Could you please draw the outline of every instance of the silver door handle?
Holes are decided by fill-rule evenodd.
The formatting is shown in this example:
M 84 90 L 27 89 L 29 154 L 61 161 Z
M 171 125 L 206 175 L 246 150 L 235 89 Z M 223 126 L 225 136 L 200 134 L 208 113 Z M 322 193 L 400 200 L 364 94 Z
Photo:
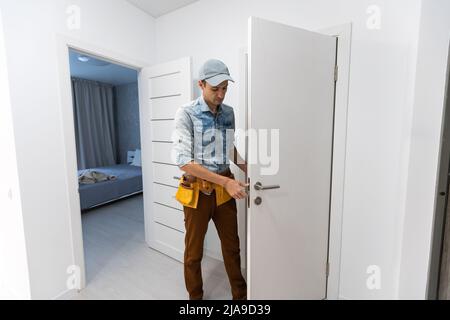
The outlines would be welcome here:
M 261 191 L 262 190 L 277 189 L 282 188 L 278 185 L 264 186 L 259 182 L 257 182 L 254 186 L 255 190 Z
M 173 179 L 178 180 L 182 179 L 181 178 L 181 177 L 174 176 Z

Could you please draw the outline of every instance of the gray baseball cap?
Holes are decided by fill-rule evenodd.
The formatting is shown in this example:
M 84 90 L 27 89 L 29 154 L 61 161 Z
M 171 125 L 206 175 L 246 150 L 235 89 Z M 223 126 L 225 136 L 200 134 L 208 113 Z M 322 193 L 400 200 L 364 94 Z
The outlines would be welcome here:
M 215 59 L 211 59 L 206 61 L 200 69 L 199 74 L 199 80 L 205 80 L 212 86 L 216 86 L 227 80 L 234 82 L 230 75 L 229 71 L 226 65 L 222 61 Z

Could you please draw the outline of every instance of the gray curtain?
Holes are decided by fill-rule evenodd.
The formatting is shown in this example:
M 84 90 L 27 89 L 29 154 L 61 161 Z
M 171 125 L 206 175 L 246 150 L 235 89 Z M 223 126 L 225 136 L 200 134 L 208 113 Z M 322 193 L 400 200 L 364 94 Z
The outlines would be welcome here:
M 72 83 L 74 114 L 76 141 L 78 169 L 80 170 L 98 167 L 108 166 L 117 164 L 117 150 L 116 131 L 114 109 L 114 93 L 112 85 L 105 84 L 98 82 L 75 78 L 72 78 Z

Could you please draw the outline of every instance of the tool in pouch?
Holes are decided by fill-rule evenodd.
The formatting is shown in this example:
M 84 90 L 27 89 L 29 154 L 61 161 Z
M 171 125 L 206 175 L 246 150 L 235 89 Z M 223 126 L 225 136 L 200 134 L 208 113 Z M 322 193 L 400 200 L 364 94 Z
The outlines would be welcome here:
M 199 193 L 199 186 L 197 182 L 188 182 L 184 174 L 179 180 L 179 186 L 175 196 L 176 200 L 184 206 L 192 208 L 197 208 Z
M 179 186 L 177 192 L 175 196 L 176 200 L 184 206 L 196 209 L 198 204 L 199 193 L 202 192 L 207 195 L 211 195 L 214 189 L 216 193 L 216 201 L 217 207 L 227 202 L 232 199 L 228 192 L 222 186 L 200 179 L 194 177 L 189 179 L 184 175 L 180 178 L 176 177 L 173 178 L 179 179 Z

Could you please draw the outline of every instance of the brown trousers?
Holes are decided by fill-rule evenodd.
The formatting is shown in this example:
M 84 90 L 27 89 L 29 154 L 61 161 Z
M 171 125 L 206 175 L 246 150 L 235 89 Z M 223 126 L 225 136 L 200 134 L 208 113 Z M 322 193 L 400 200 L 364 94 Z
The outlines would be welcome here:
M 184 207 L 185 223 L 186 232 L 185 239 L 184 272 L 186 286 L 190 299 L 203 299 L 203 285 L 201 269 L 201 264 L 203 253 L 204 240 L 207 230 L 209 222 L 212 219 L 216 227 L 221 243 L 223 257 L 226 270 L 231 286 L 232 296 L 234 300 L 246 299 L 247 289 L 246 282 L 242 275 L 240 267 L 240 250 L 238 233 L 236 200 L 232 199 L 218 207 L 216 205 L 216 196 L 214 191 L 211 195 L 206 195 L 200 192 L 197 209 Z

